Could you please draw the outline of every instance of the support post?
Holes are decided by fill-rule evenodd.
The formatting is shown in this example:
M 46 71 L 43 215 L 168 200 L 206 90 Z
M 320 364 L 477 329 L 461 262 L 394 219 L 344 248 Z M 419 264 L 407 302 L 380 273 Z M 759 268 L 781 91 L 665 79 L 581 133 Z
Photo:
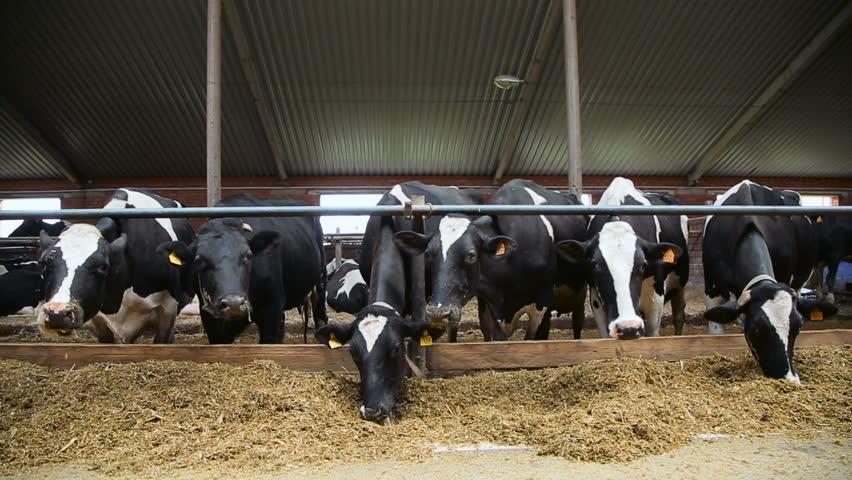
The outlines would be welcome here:
M 335 269 L 341 268 L 342 264 L 342 241 L 336 237 L 334 241 L 335 249 Z M 340 227 L 337 227 L 336 232 L 339 236 L 340 232 Z
M 221 5 L 221 0 L 208 0 L 207 74 L 206 139 L 207 206 L 214 206 L 221 198 Z
M 581 150 L 579 78 L 578 65 L 578 49 L 576 15 L 576 0 L 563 0 L 563 23 L 565 47 L 566 98 L 568 142 L 569 170 L 568 175 L 569 191 L 579 197 L 582 193 L 582 173 Z
M 412 320 L 416 323 L 421 323 L 425 322 L 425 308 L 426 304 L 425 295 L 425 255 L 416 255 L 411 258 L 412 280 L 412 288 L 411 292 L 412 304 Z M 426 372 L 426 357 L 423 349 L 416 340 L 411 342 L 414 361 L 418 366 L 422 372 Z M 424 217 L 420 214 L 414 214 L 412 218 L 412 231 L 421 234 L 425 233 Z M 413 195 L 411 201 L 412 205 L 425 205 L 425 197 L 422 195 Z

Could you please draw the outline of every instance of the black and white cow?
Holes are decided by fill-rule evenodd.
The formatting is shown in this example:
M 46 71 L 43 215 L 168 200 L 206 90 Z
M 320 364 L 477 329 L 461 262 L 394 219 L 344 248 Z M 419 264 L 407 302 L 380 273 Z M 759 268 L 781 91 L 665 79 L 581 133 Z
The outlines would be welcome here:
M 40 235 L 41 231 L 45 231 L 50 236 L 56 237 L 66 228 L 71 224 L 62 220 L 51 224 L 47 223 L 40 219 L 36 220 L 32 219 L 28 219 L 21 222 L 23 223 L 10 233 L 9 237 L 36 237 Z
M 687 230 L 686 216 L 668 215 L 632 215 L 622 218 L 606 215 L 593 216 L 588 229 L 590 239 L 584 242 L 570 241 L 561 242 L 558 246 L 563 257 L 584 267 L 590 287 L 590 300 L 600 336 L 631 339 L 641 336 L 658 336 L 665 301 L 671 299 L 676 334 L 681 334 L 685 308 L 684 287 L 688 279 Z M 668 195 L 640 192 L 629 179 L 619 177 L 614 179 L 602 195 L 598 205 L 671 205 L 679 203 Z
M 586 217 L 576 215 L 543 216 L 499 215 L 481 217 L 475 220 L 461 215 L 449 215 L 441 219 L 438 229 L 428 236 L 405 231 L 397 234 L 397 243 L 410 255 L 425 254 L 431 277 L 431 296 L 426 308 L 426 321 L 431 324 L 450 323 L 450 342 L 455 340 L 454 331 L 460 319 L 462 307 L 476 294 L 478 301 L 480 326 L 486 341 L 507 339 L 515 329 L 518 321 L 525 313 L 528 317 L 526 339 L 546 339 L 549 331 L 555 284 L 572 291 L 574 312 L 579 311 L 579 328 L 582 327 L 583 304 L 585 297 L 585 285 L 582 274 L 572 265 L 558 263 L 553 243 L 563 240 L 585 239 Z M 579 204 L 576 197 L 550 191 L 528 180 L 515 179 L 506 183 L 491 197 L 491 203 L 497 205 L 554 205 Z
M 0 316 L 12 315 L 25 307 L 35 307 L 44 297 L 41 270 L 37 262 L 26 262 L 28 263 L 10 266 L 8 271 L 6 266 L 0 264 Z
M 349 342 L 351 355 L 359 371 L 361 380 L 360 390 L 362 403 L 359 410 L 363 419 L 387 425 L 395 413 L 400 387 L 406 373 L 405 348 L 403 343 L 406 338 L 419 339 L 426 328 L 425 322 L 418 323 L 400 316 L 396 310 L 386 303 L 376 302 L 364 308 L 356 315 L 356 319 L 350 324 L 340 324 L 330 323 L 317 330 L 316 335 L 319 342 L 333 348 Z
M 799 379 L 793 360 L 794 344 L 803 323 L 802 314 L 808 319 L 812 314 L 826 316 L 836 314 L 836 308 L 831 303 L 808 301 L 798 297 L 798 292 L 810 274 L 817 257 L 814 232 L 810 219 L 804 216 L 763 215 L 707 216 L 705 223 L 703 246 L 703 257 L 707 310 L 704 315 L 711 323 L 711 333 L 724 333 L 724 328 L 711 322 L 728 323 L 743 315 L 745 339 L 766 377 L 783 378 L 798 383 Z M 775 190 L 746 180 L 731 188 L 716 201 L 715 205 L 768 205 L 772 206 L 801 205 L 797 192 Z
M 304 304 L 307 296 L 315 288 L 320 299 L 325 297 L 326 277 L 322 230 L 318 218 L 308 217 L 249 217 L 244 219 L 213 219 L 204 224 L 193 242 L 168 242 L 159 247 L 161 254 L 177 258 L 183 266 L 179 269 L 192 279 L 201 304 L 201 318 L 210 344 L 232 343 L 251 321 L 257 324 L 260 335 L 260 343 L 282 343 L 284 335 L 284 311 Z M 223 198 L 216 206 L 231 207 L 305 206 L 305 202 L 283 199 L 260 199 L 244 193 Z M 325 303 L 319 300 L 313 307 L 315 325 L 320 326 L 327 322 Z
M 100 342 L 134 342 L 147 327 L 155 330 L 154 343 L 173 343 L 176 312 L 190 301 L 191 295 L 187 285 L 170 266 L 167 259 L 156 254 L 157 245 L 170 240 L 191 241 L 194 233 L 187 219 L 150 218 L 144 219 L 117 219 L 103 218 L 95 226 L 84 224 L 73 225 L 65 230 L 55 240 L 42 231 L 40 242 L 40 258 L 45 285 L 45 301 L 37 310 L 37 322 L 46 333 L 68 333 L 90 319 Z M 180 203 L 143 190 L 124 188 L 117 190 L 104 209 L 140 208 L 151 209 L 180 207 Z
M 335 261 L 330 262 L 326 268 L 328 277 L 327 302 L 335 311 L 355 314 L 368 305 L 369 297 L 369 288 L 361 274 L 358 262 L 352 259 L 346 259 L 337 270 L 334 265 Z
M 833 303 L 837 272 L 841 261 L 852 261 L 852 217 L 846 216 L 821 216 L 815 219 L 814 224 L 818 247 L 818 254 L 816 271 L 819 297 Z M 828 266 L 827 276 L 823 277 L 823 269 Z

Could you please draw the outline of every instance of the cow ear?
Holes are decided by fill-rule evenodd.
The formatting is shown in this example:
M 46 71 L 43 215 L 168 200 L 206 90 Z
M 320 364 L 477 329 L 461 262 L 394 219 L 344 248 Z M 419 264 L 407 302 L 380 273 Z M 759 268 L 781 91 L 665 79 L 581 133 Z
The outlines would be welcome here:
M 50 236 L 42 229 L 39 236 L 39 249 L 40 253 L 50 248 L 56 244 L 56 240 Z
M 408 337 L 414 340 L 418 340 L 422 336 L 427 327 L 426 322 L 418 322 L 410 319 L 400 318 L 401 329 L 404 337 Z
M 118 238 L 119 230 L 117 223 L 111 218 L 100 218 L 96 224 L 96 228 L 100 231 L 102 235 L 108 242 L 112 242 Z
M 339 347 L 348 342 L 351 338 L 354 327 L 357 322 L 353 322 L 347 325 L 332 323 L 326 324 L 315 332 L 315 336 L 319 343 L 323 344 L 333 349 Z
M 805 320 L 822 320 L 830 317 L 834 315 L 838 312 L 837 306 L 832 303 L 824 301 L 807 300 L 799 298 L 797 302 L 797 309 Z
M 707 320 L 719 323 L 730 323 L 735 321 L 742 311 L 742 307 L 735 301 L 731 301 L 724 304 L 707 310 L 704 315 Z
M 555 244 L 557 255 L 571 263 L 584 263 L 589 253 L 589 246 L 588 242 L 581 242 L 574 240 L 564 240 Z
M 402 231 L 394 234 L 394 242 L 399 249 L 411 256 L 415 256 L 423 254 L 427 249 L 430 237 L 422 234 L 411 231 Z
M 672 265 L 677 264 L 683 253 L 683 249 L 673 244 L 664 242 L 658 243 L 652 243 L 643 243 L 643 249 L 645 253 L 646 260 L 649 262 L 660 262 Z
M 264 230 L 255 234 L 249 241 L 250 248 L 253 254 L 258 254 L 264 251 L 265 249 L 277 246 L 280 240 L 280 236 L 278 232 L 268 230 Z
M 178 241 L 172 241 L 163 243 L 157 247 L 156 252 L 166 256 L 172 265 L 180 266 L 191 262 L 193 258 L 193 254 L 191 248 L 182 242 Z
M 512 238 L 505 236 L 495 236 L 486 240 L 483 246 L 483 250 L 489 253 L 493 257 L 497 259 L 502 259 L 509 258 L 517 249 L 517 243 Z
M 114 274 L 119 271 L 123 265 L 124 261 L 127 244 L 127 236 L 122 233 L 119 237 L 110 243 L 109 254 L 109 259 L 110 273 Z

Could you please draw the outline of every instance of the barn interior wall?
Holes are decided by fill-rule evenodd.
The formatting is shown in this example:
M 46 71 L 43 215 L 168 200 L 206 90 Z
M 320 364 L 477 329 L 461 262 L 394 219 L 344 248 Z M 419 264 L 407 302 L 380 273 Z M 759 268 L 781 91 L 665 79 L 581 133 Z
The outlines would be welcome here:
M 239 177 L 223 178 L 223 195 L 245 192 L 261 197 L 285 197 L 303 200 L 312 205 L 318 205 L 321 194 L 340 192 L 381 192 L 398 183 L 413 180 L 419 180 L 429 184 L 481 188 L 487 195 L 495 190 L 491 177 L 436 176 L 432 177 L 371 176 L 367 177 L 292 177 L 285 186 L 277 177 Z M 99 208 L 107 202 L 115 188 L 126 186 L 149 188 L 162 195 L 179 201 L 186 206 L 204 206 L 206 201 L 205 178 L 152 178 L 99 179 L 91 181 L 82 189 L 65 180 L 0 181 L 0 198 L 57 195 L 62 198 L 62 208 Z M 674 196 L 687 205 L 702 205 L 715 200 L 716 196 L 743 179 L 736 177 L 704 177 L 696 187 L 688 187 L 685 177 L 649 177 L 631 177 L 638 188 L 650 191 L 664 191 Z M 756 182 L 776 188 L 795 190 L 804 193 L 840 195 L 840 205 L 852 205 L 852 178 L 751 178 Z M 699 284 L 704 275 L 701 257 L 701 238 L 703 223 L 699 217 L 689 222 L 690 280 Z M 612 176 L 588 176 L 583 178 L 584 192 L 592 194 L 594 202 L 612 180 Z M 567 189 L 567 178 L 560 176 L 538 177 L 527 177 L 546 187 Z M 190 219 L 196 229 L 203 223 L 203 219 Z

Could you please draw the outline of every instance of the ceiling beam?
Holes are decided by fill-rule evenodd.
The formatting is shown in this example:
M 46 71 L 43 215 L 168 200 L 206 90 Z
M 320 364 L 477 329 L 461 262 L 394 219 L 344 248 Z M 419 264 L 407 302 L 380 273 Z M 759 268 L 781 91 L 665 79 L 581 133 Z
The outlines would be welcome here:
M 562 9 L 560 0 L 552 0 L 544 20 L 522 85 L 519 98 L 514 108 L 510 125 L 498 151 L 497 164 L 493 179 L 495 185 L 499 182 L 508 167 L 521 135 L 523 127 L 528 115 L 532 100 L 538 88 L 549 46 L 553 43 L 553 38 L 558 28 Z
M 11 104 L 5 96 L 0 95 L 0 110 L 3 110 L 11 119 L 14 124 L 29 137 L 35 147 L 40 151 L 42 158 L 63 175 L 67 179 L 79 187 L 85 186 L 82 177 L 73 165 L 58 149 L 54 147 L 30 121 Z
M 846 30 L 852 19 L 852 1 L 850 1 L 838 13 L 797 55 L 787 67 L 771 81 L 768 85 L 757 97 L 740 115 L 717 139 L 713 144 L 709 146 L 688 175 L 688 185 L 695 185 L 702 176 L 716 166 L 723 156 L 734 142 L 753 125 L 768 109 L 834 41 L 841 34 Z
M 240 59 L 241 67 L 251 92 L 260 121 L 272 153 L 280 179 L 286 181 L 288 177 L 286 169 L 284 149 L 274 120 L 271 114 L 268 100 L 264 88 L 260 82 L 254 56 L 241 19 L 237 2 L 233 0 L 224 0 L 224 16 L 236 46 Z

